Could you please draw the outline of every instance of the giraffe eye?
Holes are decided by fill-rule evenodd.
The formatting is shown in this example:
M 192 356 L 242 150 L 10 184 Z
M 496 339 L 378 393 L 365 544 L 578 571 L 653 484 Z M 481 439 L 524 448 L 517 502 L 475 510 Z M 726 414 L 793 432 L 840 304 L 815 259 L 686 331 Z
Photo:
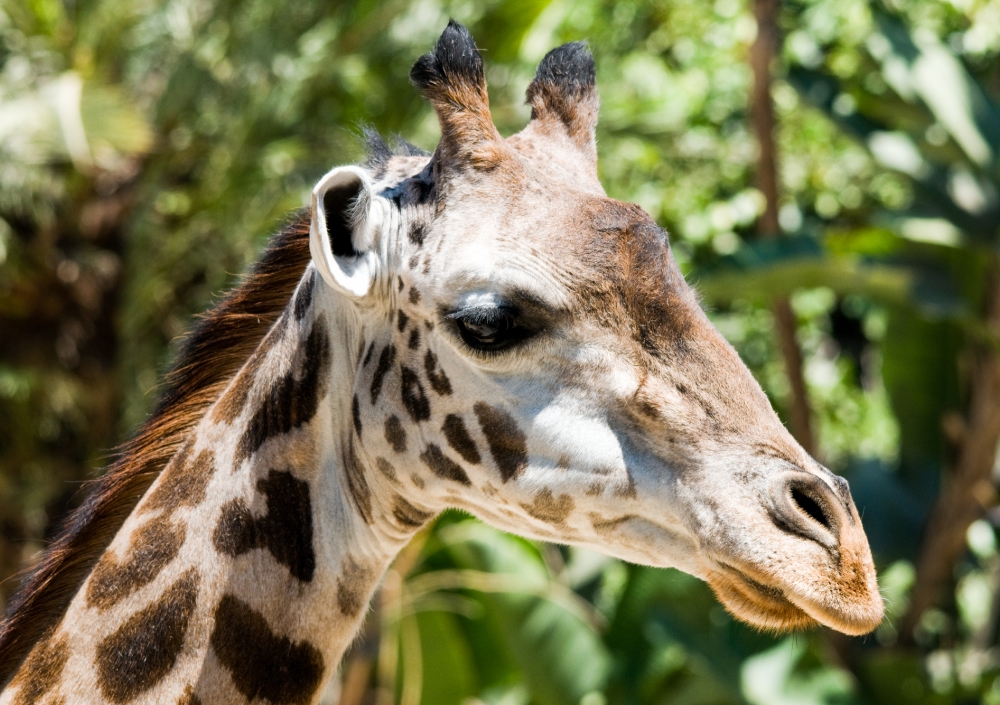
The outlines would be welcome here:
M 504 306 L 480 306 L 460 311 L 450 315 L 462 340 L 471 348 L 482 351 L 499 351 L 527 337 L 529 332 L 518 324 L 517 313 L 514 309 Z

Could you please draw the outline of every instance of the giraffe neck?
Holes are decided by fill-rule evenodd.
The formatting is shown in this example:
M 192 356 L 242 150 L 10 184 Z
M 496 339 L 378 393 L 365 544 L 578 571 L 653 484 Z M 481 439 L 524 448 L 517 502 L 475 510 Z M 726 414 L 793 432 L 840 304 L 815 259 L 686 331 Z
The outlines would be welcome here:
M 378 477 L 366 476 L 354 444 L 351 393 L 363 340 L 357 313 L 325 287 L 314 285 L 310 266 L 288 309 L 133 511 L 74 599 L 59 625 L 35 647 L 0 700 L 0 704 L 30 702 L 52 691 L 70 702 L 182 702 L 241 703 L 262 698 L 275 703 L 313 703 L 358 629 L 369 600 L 388 564 L 418 528 L 420 523 L 393 521 L 381 509 L 388 494 Z

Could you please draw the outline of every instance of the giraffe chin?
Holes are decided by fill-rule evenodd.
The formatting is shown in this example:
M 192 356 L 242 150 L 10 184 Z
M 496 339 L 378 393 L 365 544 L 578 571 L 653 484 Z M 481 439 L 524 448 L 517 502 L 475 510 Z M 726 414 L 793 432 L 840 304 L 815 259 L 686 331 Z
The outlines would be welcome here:
M 720 602 L 737 618 L 762 630 L 779 633 L 811 628 L 822 625 L 852 636 L 858 636 L 870 633 L 882 622 L 883 614 L 881 598 L 869 608 L 845 608 L 819 603 L 807 595 L 790 594 L 774 580 L 752 577 L 745 571 L 717 561 L 715 569 L 707 571 L 705 578 Z
M 780 588 L 768 586 L 747 576 L 742 572 L 727 566 L 724 573 L 720 570 L 710 571 L 704 577 L 718 599 L 729 612 L 739 619 L 761 630 L 778 633 L 809 628 L 818 625 L 817 621 L 787 599 Z

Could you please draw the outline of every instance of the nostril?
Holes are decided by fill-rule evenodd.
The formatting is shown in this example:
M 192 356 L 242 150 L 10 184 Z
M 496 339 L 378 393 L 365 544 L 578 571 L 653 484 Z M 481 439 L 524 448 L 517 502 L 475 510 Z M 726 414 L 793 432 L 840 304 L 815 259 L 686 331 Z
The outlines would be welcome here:
M 778 528 L 816 542 L 832 551 L 836 551 L 842 538 L 842 533 L 850 517 L 844 510 L 834 490 L 820 477 L 800 471 L 774 473 L 769 482 L 769 513 Z
M 816 521 L 832 533 L 833 529 L 832 523 L 819 503 L 807 494 L 797 487 L 793 487 L 791 493 L 792 499 L 796 506 L 804 513 Z

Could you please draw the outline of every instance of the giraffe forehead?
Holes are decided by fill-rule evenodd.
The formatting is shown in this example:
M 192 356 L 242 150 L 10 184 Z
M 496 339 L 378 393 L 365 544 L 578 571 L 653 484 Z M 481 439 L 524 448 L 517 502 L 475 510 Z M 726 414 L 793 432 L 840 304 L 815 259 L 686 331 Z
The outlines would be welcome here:
M 496 290 L 498 284 L 516 288 L 557 308 L 569 307 L 574 297 L 589 291 L 636 285 L 622 275 L 643 267 L 655 275 L 644 282 L 660 288 L 684 282 L 681 277 L 660 276 L 671 257 L 665 233 L 637 206 L 573 190 L 548 192 L 506 193 L 496 199 L 479 192 L 453 203 L 449 202 L 427 231 L 434 241 L 430 267 L 424 271 L 434 274 L 444 291 Z
M 487 172 L 451 186 L 446 196 L 438 195 L 436 214 L 421 226 L 418 247 L 423 250 L 421 273 L 432 280 L 429 293 L 440 302 L 479 292 L 515 291 L 545 303 L 553 310 L 575 311 L 578 316 L 596 319 L 601 326 L 628 338 L 656 357 L 686 356 L 714 339 L 713 332 L 671 255 L 667 235 L 639 206 L 610 199 L 586 182 L 571 183 L 561 178 L 547 178 L 547 171 L 529 171 L 517 181 L 492 178 Z M 428 179 L 426 163 L 408 157 L 405 166 L 418 171 L 392 188 L 395 193 L 421 197 L 427 192 L 408 183 Z M 523 158 L 531 160 L 533 152 L 527 143 L 516 142 Z M 396 198 L 395 203 L 406 211 L 410 198 Z

